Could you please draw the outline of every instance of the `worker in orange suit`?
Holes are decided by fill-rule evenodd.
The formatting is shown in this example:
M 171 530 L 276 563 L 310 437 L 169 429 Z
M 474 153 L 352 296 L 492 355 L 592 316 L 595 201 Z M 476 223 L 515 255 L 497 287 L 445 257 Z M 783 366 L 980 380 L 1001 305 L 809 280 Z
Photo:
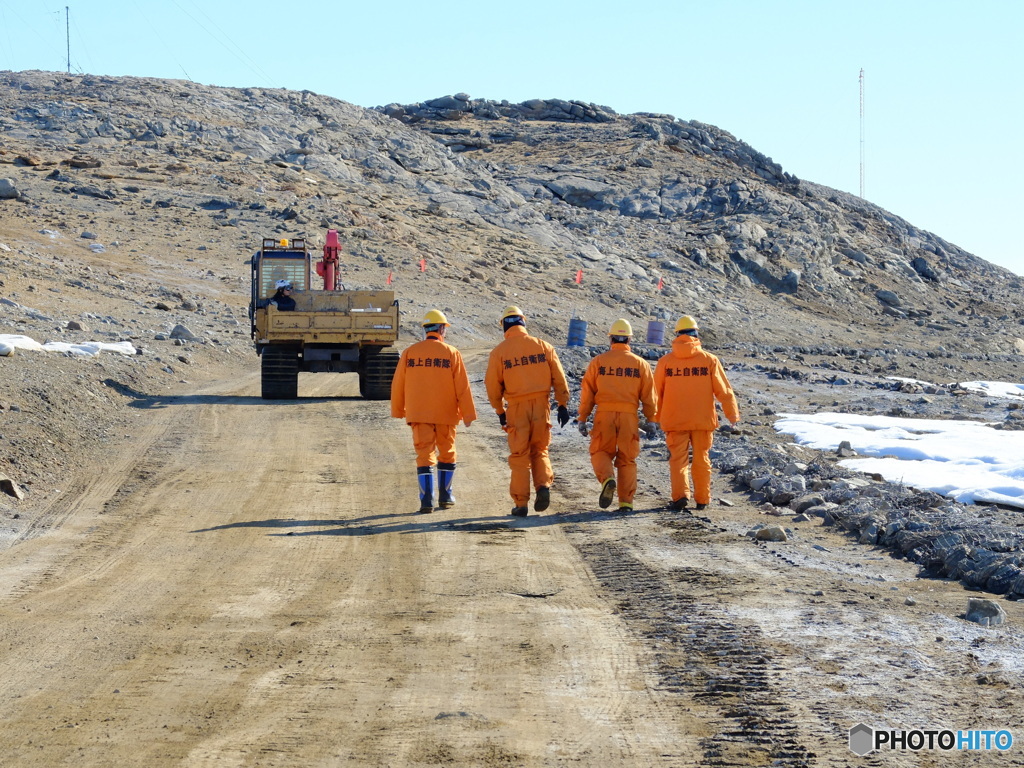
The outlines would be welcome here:
M 527 517 L 531 488 L 531 475 L 536 492 L 534 511 L 544 512 L 550 504 L 550 489 L 554 476 L 548 453 L 550 441 L 550 401 L 552 390 L 557 404 L 559 425 L 564 426 L 570 419 L 568 409 L 569 389 L 563 368 L 552 345 L 527 333 L 524 315 L 518 307 L 510 306 L 505 311 L 501 320 L 505 338 L 490 354 L 485 380 L 488 397 L 507 436 L 510 454 L 508 460 L 511 471 L 510 490 L 514 503 L 511 515 Z
M 444 342 L 448 320 L 440 310 L 430 309 L 422 320 L 425 339 L 410 346 L 402 353 L 392 381 L 391 394 L 391 415 L 396 418 L 404 418 L 411 427 L 417 458 L 417 470 L 420 498 L 420 513 L 433 513 L 434 479 L 433 469 L 436 461 L 438 508 L 447 509 L 455 505 L 452 487 L 456 464 L 456 425 L 461 420 L 467 428 L 478 418 L 467 372 L 460 351 Z
M 638 407 L 642 404 L 644 416 L 649 420 L 655 419 L 657 403 L 652 372 L 649 364 L 630 350 L 632 327 L 626 319 L 618 319 L 609 329 L 610 349 L 592 359 L 583 377 L 578 417 L 581 433 L 587 434 L 586 421 L 596 406 L 590 437 L 590 452 L 593 469 L 601 486 L 598 503 L 602 509 L 610 506 L 617 488 L 620 512 L 632 511 L 637 487 L 636 460 L 640 452 Z
M 711 463 L 709 453 L 712 446 L 714 432 L 719 424 L 715 401 L 720 403 L 727 419 L 734 425 L 740 421 L 740 415 L 735 395 L 718 358 L 702 349 L 696 321 L 690 316 L 682 316 L 675 326 L 676 337 L 671 351 L 658 360 L 654 376 L 658 407 L 656 419 L 665 433 L 670 456 L 669 461 L 672 499 L 670 507 L 678 512 L 686 507 L 691 497 L 691 471 L 690 452 L 692 447 L 692 494 L 698 510 L 704 510 L 711 500 Z

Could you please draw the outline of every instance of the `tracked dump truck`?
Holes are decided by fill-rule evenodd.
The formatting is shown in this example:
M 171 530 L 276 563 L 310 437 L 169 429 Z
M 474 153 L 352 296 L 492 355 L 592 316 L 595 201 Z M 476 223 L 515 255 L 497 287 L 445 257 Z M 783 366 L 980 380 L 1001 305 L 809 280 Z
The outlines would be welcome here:
M 322 260 L 315 264 L 315 274 L 323 279 L 323 288 L 314 290 L 312 256 L 304 238 L 286 239 L 264 239 L 261 248 L 251 259 L 252 287 L 249 313 L 255 349 L 261 360 L 261 394 L 264 399 L 293 399 L 298 397 L 298 372 L 358 373 L 360 395 L 369 400 L 389 400 L 391 383 L 400 356 L 393 346 L 398 339 L 399 306 L 392 291 L 346 290 L 340 281 L 338 267 L 341 251 L 336 230 L 329 230 Z M 295 309 L 283 310 L 271 302 L 280 281 L 291 284 Z

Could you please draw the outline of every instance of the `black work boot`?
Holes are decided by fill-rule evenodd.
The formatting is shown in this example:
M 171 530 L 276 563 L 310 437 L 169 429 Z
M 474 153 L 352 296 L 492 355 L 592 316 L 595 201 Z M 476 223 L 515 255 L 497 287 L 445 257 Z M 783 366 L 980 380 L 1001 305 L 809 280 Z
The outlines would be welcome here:
M 434 479 L 432 467 L 417 467 L 419 489 L 420 487 L 420 513 L 433 513 L 433 491 Z
M 544 485 L 536 489 L 536 495 L 534 505 L 534 510 L 537 512 L 542 512 L 549 508 L 550 502 L 550 489 Z
M 616 489 L 616 482 L 613 476 L 605 480 L 602 485 L 598 503 L 600 508 L 604 509 L 610 506 L 615 495 Z

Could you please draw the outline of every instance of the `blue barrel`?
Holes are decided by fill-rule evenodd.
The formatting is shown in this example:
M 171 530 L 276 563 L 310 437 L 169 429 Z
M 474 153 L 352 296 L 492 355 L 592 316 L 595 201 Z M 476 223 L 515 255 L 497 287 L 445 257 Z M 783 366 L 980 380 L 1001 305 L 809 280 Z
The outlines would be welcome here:
M 586 346 L 587 321 L 576 318 L 571 318 L 569 324 L 567 347 L 582 347 Z
M 658 346 L 664 344 L 665 325 L 664 321 L 650 320 L 648 323 L 646 337 L 646 343 Z

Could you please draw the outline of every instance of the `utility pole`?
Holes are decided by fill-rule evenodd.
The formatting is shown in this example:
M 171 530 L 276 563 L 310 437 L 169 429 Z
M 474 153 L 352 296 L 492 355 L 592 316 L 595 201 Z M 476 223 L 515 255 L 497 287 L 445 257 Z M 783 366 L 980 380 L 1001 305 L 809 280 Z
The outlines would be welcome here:
M 67 52 L 67 73 L 71 74 L 70 47 L 69 17 L 69 7 L 65 6 L 66 16 L 66 30 Z
M 865 195 L 865 90 L 864 69 L 861 67 L 859 76 L 860 96 L 860 163 L 859 186 L 859 194 L 862 199 Z

